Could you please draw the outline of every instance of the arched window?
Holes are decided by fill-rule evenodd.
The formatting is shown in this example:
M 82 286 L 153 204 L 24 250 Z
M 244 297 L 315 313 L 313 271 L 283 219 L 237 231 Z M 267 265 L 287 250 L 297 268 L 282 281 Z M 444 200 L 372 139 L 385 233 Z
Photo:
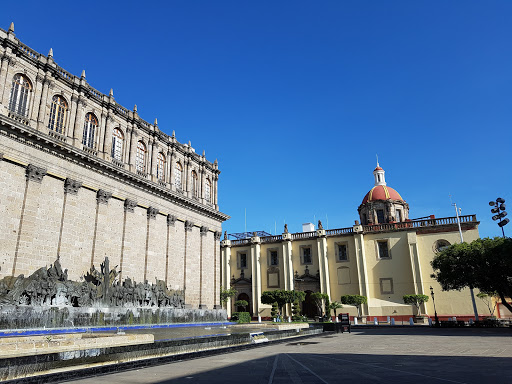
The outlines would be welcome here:
M 11 93 L 10 97 L 9 110 L 19 115 L 26 117 L 28 115 L 29 95 L 32 87 L 28 79 L 24 76 L 20 74 L 16 74 L 13 79 Z
M 49 121 L 48 128 L 60 134 L 65 134 L 65 125 L 68 109 L 67 103 L 64 98 L 58 95 L 54 95 L 52 99 L 52 103 L 50 111 L 50 117 Z
M 211 202 L 211 183 L 209 179 L 206 179 L 205 188 L 205 198 L 206 202 Z
M 183 171 L 182 165 L 178 162 L 176 162 L 175 167 L 175 185 L 176 189 L 181 190 L 182 188 L 182 169 Z
M 164 153 L 159 153 L 157 159 L 157 166 L 156 170 L 157 174 L 157 179 L 161 181 L 165 181 L 165 175 L 164 177 L 165 168 L 165 164 L 166 160 L 164 155 L 162 154 Z
M 199 193 L 197 192 L 199 191 L 198 184 L 198 177 L 196 172 L 194 171 L 192 171 L 192 187 L 193 195 L 194 197 L 198 197 Z
M 83 134 L 83 145 L 89 148 L 94 148 L 94 143 L 95 133 L 98 126 L 98 121 L 95 115 L 91 113 L 87 113 L 85 117 L 84 129 Z
M 112 146 L 111 155 L 113 159 L 120 161 L 122 161 L 122 155 L 124 138 L 123 134 L 120 129 L 116 128 L 115 128 L 113 132 L 112 141 Z
M 145 169 L 146 161 L 145 163 L 146 153 L 146 148 L 145 144 L 141 141 L 139 141 L 137 145 L 136 162 L 136 169 L 138 172 L 145 173 Z

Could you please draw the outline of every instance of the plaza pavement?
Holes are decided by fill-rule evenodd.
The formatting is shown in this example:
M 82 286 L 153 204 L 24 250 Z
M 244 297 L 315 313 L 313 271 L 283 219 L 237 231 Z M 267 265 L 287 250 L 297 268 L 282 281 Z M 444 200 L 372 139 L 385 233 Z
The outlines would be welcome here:
M 436 329 L 424 327 L 381 328 L 357 329 L 350 334 L 323 334 L 319 336 L 267 345 L 242 351 L 171 363 L 163 365 L 77 380 L 69 383 L 161 383 L 255 384 L 306 383 L 317 384 L 348 383 L 352 384 L 363 383 L 512 383 L 512 329 Z

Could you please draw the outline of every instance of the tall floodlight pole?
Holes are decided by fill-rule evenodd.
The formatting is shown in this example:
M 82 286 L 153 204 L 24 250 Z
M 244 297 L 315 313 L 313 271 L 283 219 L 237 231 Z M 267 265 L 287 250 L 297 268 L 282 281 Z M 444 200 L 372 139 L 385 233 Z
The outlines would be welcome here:
M 455 208 L 456 215 L 461 244 L 464 242 L 461 227 L 460 219 L 459 215 L 459 211 L 460 207 L 458 210 L 456 203 L 452 203 L 452 204 Z M 475 318 L 476 321 L 479 321 L 478 311 L 477 308 L 473 289 L 470 285 L 470 291 L 472 302 Z
M 505 203 L 505 199 L 499 197 L 494 201 L 490 201 L 489 204 L 492 208 L 490 212 L 497 215 L 492 216 L 492 220 L 495 221 L 499 220 L 498 225 L 500 228 L 501 226 L 503 238 L 505 238 L 504 227 L 504 226 L 508 224 L 510 220 L 504 216 L 507 216 L 507 212 L 505 211 L 506 207 Z

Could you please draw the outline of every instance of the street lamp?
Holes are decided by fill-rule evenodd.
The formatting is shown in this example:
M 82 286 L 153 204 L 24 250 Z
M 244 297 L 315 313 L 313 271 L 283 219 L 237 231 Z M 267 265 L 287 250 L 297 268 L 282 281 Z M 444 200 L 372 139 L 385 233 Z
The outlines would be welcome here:
M 505 210 L 506 206 L 505 203 L 505 199 L 498 197 L 495 201 L 491 201 L 490 200 L 489 205 L 493 207 L 490 212 L 496 215 L 492 216 L 492 220 L 496 221 L 499 220 L 498 225 L 502 230 L 503 238 L 505 238 L 504 229 L 503 227 L 509 223 L 509 218 L 505 218 L 506 215 L 507 217 L 507 212 Z
M 434 295 L 433 287 L 431 285 L 430 288 L 431 296 L 432 298 L 434 307 L 435 315 L 435 326 L 437 327 L 441 326 L 440 325 L 436 309 Z

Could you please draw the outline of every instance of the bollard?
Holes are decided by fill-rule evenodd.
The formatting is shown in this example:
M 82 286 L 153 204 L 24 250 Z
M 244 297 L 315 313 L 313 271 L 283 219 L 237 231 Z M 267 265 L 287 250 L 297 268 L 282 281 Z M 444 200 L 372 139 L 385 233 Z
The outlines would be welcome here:
M 291 323 L 292 321 L 290 315 L 288 318 L 288 322 Z
M 428 320 L 429 326 L 432 327 L 432 320 L 429 316 Z
M 352 318 L 354 319 L 354 325 L 358 325 L 358 321 L 357 317 Z
M 258 323 L 261 323 L 261 317 L 259 314 L 258 319 Z
M 409 323 L 412 327 L 414 324 L 414 322 L 412 317 L 410 318 L 409 319 Z
M 378 325 L 379 324 L 378 321 L 377 317 L 374 317 L 374 325 Z
M 393 318 L 391 318 L 391 325 L 394 326 L 395 324 L 395 319 Z

